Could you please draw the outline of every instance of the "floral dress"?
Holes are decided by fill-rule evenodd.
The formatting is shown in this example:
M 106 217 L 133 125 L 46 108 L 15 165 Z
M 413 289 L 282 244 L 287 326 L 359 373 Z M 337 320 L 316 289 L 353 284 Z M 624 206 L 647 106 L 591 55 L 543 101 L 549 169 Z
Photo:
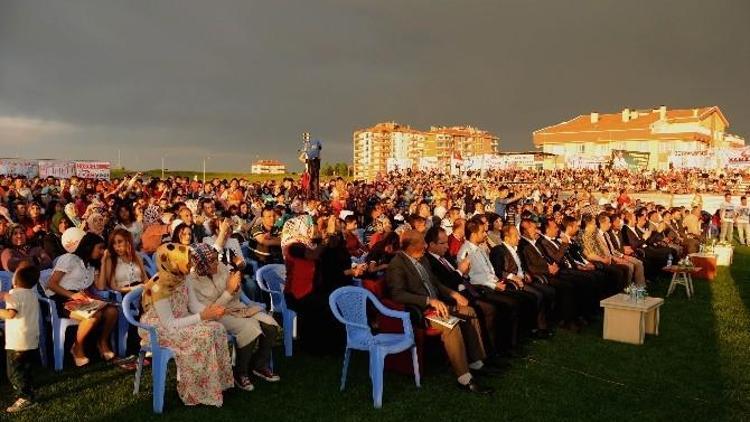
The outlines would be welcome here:
M 222 391 L 230 388 L 234 385 L 226 331 L 220 322 L 206 321 L 173 330 L 162 327 L 153 306 L 141 317 L 141 322 L 155 326 L 159 337 L 160 345 L 172 349 L 175 353 L 175 358 L 178 374 L 177 390 L 182 401 L 187 405 L 205 404 L 220 407 L 223 402 Z M 174 290 L 169 299 L 174 317 L 179 318 L 189 316 L 188 307 L 188 292 L 186 284 L 184 282 Z M 141 329 L 141 336 L 147 339 L 147 333 Z

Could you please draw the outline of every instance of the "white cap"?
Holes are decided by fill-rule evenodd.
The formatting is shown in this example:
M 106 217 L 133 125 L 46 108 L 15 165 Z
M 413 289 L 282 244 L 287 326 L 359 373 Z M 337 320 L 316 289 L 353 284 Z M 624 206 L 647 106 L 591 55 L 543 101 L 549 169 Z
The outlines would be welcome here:
M 350 210 L 341 210 L 339 214 L 339 219 L 344 220 L 349 216 L 352 215 L 354 215 L 354 212 Z
M 65 230 L 61 237 L 61 242 L 66 252 L 70 253 L 74 253 L 78 247 L 85 233 L 82 229 L 76 227 L 72 227 Z

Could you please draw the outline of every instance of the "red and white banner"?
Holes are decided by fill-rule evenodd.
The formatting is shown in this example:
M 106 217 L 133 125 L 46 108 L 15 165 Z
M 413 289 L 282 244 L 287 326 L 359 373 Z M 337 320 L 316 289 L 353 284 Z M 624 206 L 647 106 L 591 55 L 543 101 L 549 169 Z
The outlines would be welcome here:
M 75 163 L 71 161 L 51 160 L 42 160 L 38 162 L 39 172 L 39 177 L 44 178 L 51 177 L 61 179 L 69 179 L 75 175 Z
M 89 179 L 102 179 L 109 180 L 110 178 L 111 163 L 107 162 L 89 162 L 79 161 L 75 163 L 75 175 L 80 178 Z

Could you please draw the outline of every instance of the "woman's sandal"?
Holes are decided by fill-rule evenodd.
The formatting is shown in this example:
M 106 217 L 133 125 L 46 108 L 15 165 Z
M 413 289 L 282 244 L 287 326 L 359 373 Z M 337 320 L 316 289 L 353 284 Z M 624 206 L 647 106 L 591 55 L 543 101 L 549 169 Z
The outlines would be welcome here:
M 74 347 L 70 349 L 70 352 L 73 358 L 75 366 L 77 367 L 81 367 L 86 365 L 90 362 L 89 358 L 85 357 L 85 356 L 81 358 L 77 357 L 76 356 L 74 352 Z

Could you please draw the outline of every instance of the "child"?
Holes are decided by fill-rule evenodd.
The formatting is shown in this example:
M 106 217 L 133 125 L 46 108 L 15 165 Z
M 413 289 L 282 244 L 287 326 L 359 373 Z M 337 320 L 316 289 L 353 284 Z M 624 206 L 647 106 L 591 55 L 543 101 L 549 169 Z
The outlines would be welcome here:
M 9 413 L 15 413 L 29 408 L 35 405 L 31 377 L 31 362 L 37 355 L 39 339 L 39 306 L 37 297 L 33 290 L 40 277 L 40 273 L 37 267 L 27 264 L 22 264 L 15 272 L 13 280 L 13 288 L 8 292 L 0 293 L 0 299 L 6 302 L 5 309 L 0 309 L 0 319 L 5 320 L 5 344 L 7 359 L 7 373 L 18 399 L 5 410 Z

